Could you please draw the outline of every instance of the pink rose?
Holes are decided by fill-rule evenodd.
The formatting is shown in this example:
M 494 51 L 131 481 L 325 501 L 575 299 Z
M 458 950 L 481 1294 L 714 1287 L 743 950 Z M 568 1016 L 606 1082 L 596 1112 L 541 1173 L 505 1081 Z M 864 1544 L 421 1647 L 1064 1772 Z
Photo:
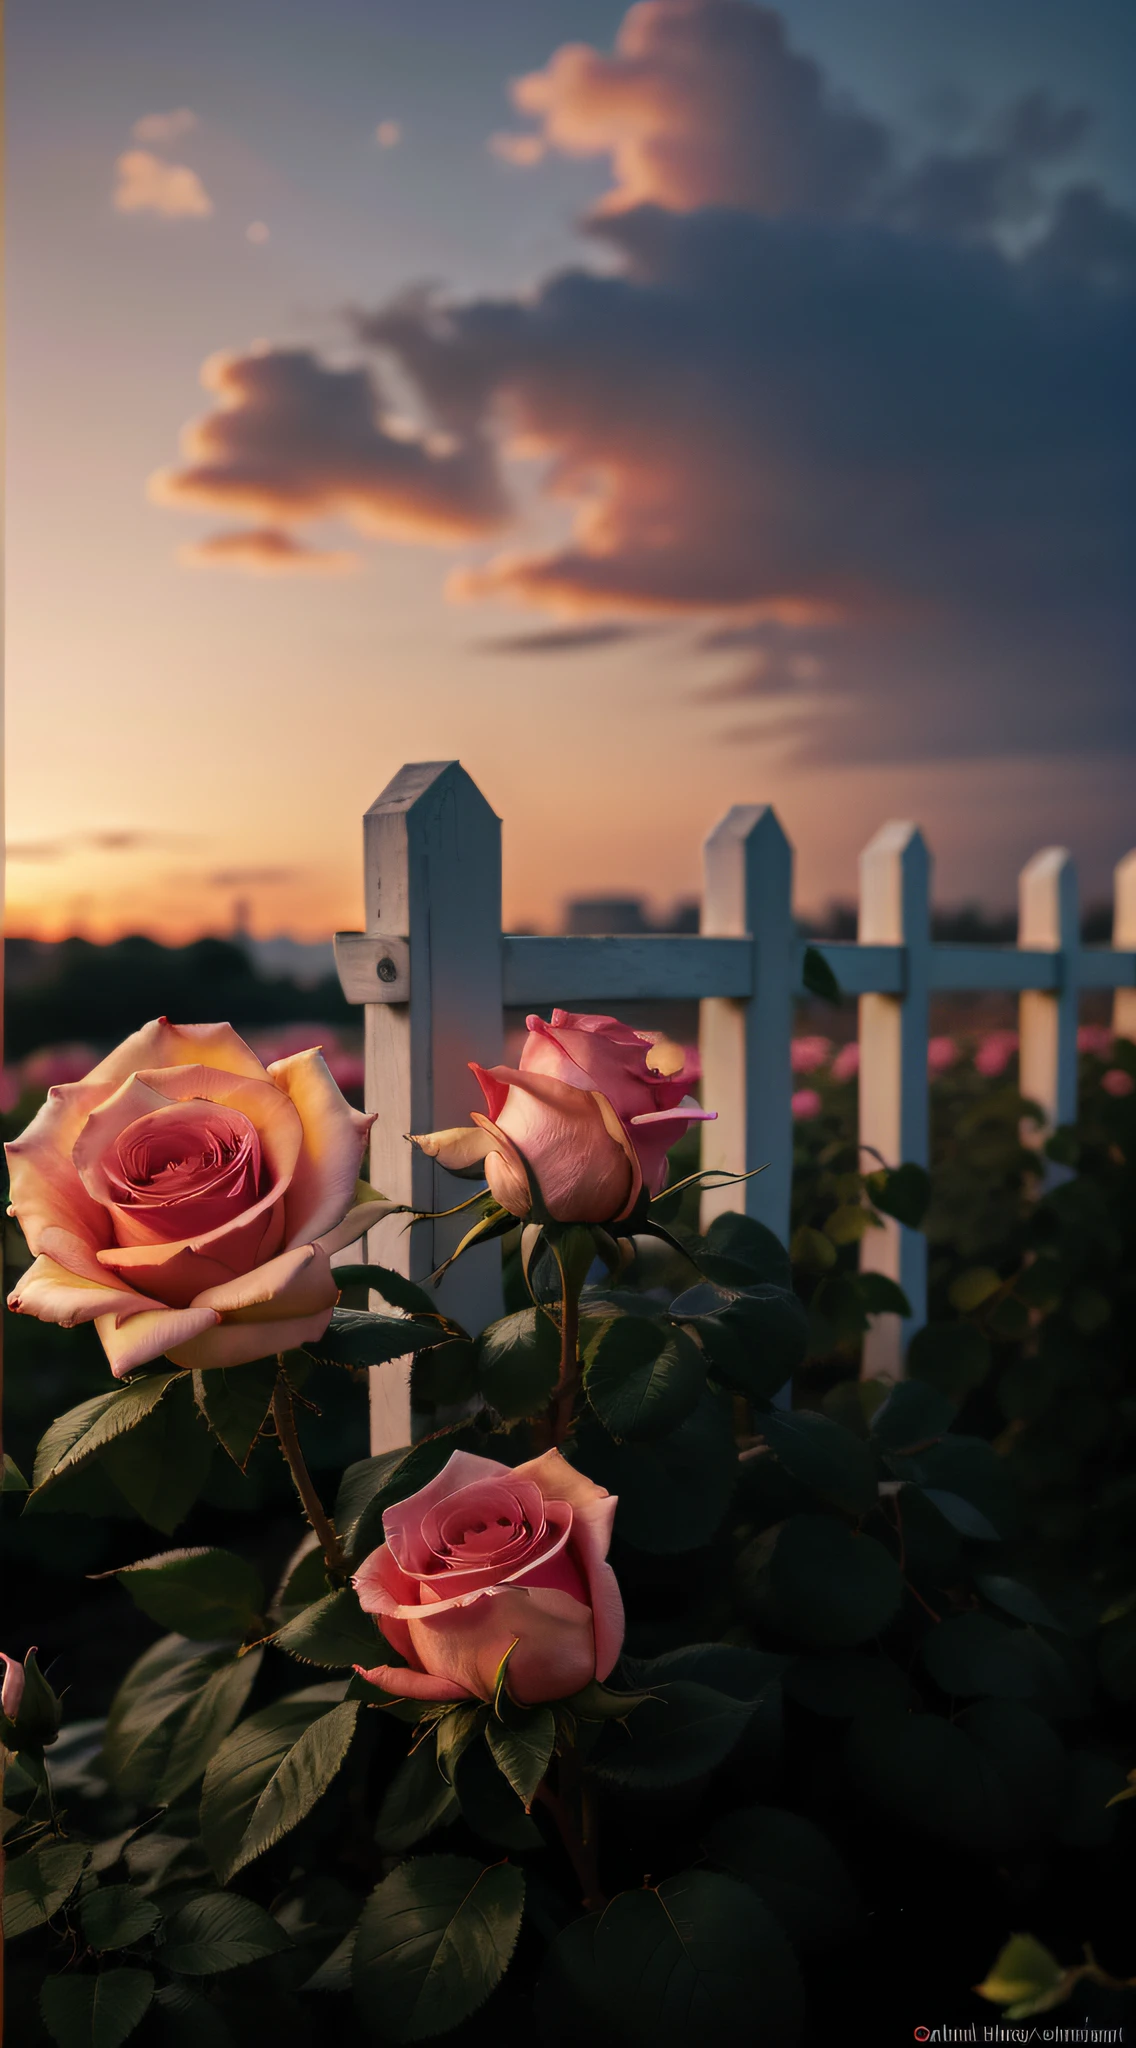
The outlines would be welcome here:
M 699 1077 L 698 1057 L 655 1032 L 639 1032 L 612 1018 L 554 1010 L 550 1024 L 534 1014 L 527 1018 L 528 1034 L 516 1069 L 500 1065 L 489 1071 L 470 1063 L 485 1096 L 488 1113 L 472 1112 L 472 1124 L 416 1138 L 415 1143 L 449 1170 L 461 1172 L 480 1164 L 494 1198 L 514 1216 L 527 1217 L 532 1209 L 529 1168 L 550 1217 L 559 1222 L 601 1223 L 621 1220 L 631 1213 L 644 1184 L 653 1196 L 665 1183 L 667 1151 L 694 1121 L 712 1119 L 717 1112 L 702 1110 L 688 1091 Z
M 860 1050 L 858 1042 L 854 1040 L 844 1044 L 836 1054 L 831 1067 L 831 1079 L 842 1083 L 853 1078 L 858 1074 L 860 1062 Z
M 928 1045 L 927 1059 L 928 1071 L 931 1075 L 941 1074 L 950 1070 L 956 1063 L 959 1055 L 957 1045 L 952 1037 L 944 1035 L 930 1038 Z
M 992 1030 L 984 1036 L 974 1056 L 975 1069 L 986 1078 L 994 1078 L 1002 1074 L 1018 1050 L 1018 1033 L 1008 1029 Z
M 164 1354 L 182 1368 L 234 1367 L 322 1335 L 338 1296 L 328 1254 L 357 1238 L 363 1226 L 351 1207 L 371 1119 L 346 1104 L 317 1049 L 298 1052 L 266 1069 L 228 1024 L 176 1026 L 161 1018 L 131 1036 L 81 1080 L 56 1087 L 23 1135 L 8 1147 L 12 1204 L 35 1258 L 9 1298 L 9 1308 L 66 1326 L 94 1319 L 115 1378 Z
M 15 1722 L 25 1688 L 25 1675 L 23 1663 L 0 1651 L 0 1660 L 5 1668 L 2 1684 L 0 1688 L 0 1712 L 10 1724 Z
M 1121 1068 L 1112 1068 L 1105 1072 L 1101 1080 L 1101 1087 L 1111 1095 L 1118 1098 L 1124 1097 L 1132 1093 L 1136 1085 L 1131 1074 Z
M 794 1038 L 791 1043 L 791 1069 L 794 1074 L 808 1074 L 827 1064 L 833 1053 L 833 1042 L 824 1036 L 813 1035 Z
M 815 1089 L 807 1088 L 792 1093 L 791 1102 L 791 1112 L 794 1118 L 800 1120 L 810 1120 L 820 1114 L 823 1106 L 821 1096 Z
M 419 1492 L 383 1513 L 385 1541 L 366 1559 L 353 1581 L 364 1609 L 375 1615 L 387 1642 L 407 1660 L 406 1668 L 382 1665 L 361 1674 L 390 1693 L 424 1701 L 491 1700 L 499 1664 L 515 1642 L 508 1669 L 509 1692 L 520 1702 L 531 1704 L 566 1697 L 610 1673 L 621 1649 L 624 1627 L 622 1602 L 614 1574 L 606 1561 L 617 1500 L 572 1467 L 556 1449 L 516 1467 L 456 1450 L 441 1473 Z

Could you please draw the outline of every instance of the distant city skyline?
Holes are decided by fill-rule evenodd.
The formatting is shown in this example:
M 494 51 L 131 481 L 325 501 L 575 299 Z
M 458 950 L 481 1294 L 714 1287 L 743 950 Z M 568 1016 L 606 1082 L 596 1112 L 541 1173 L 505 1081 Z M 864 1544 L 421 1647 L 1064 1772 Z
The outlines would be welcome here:
M 644 896 L 656 910 L 699 891 L 700 842 L 732 802 L 772 800 L 795 844 L 801 910 L 854 898 L 857 852 L 887 816 L 917 817 L 937 857 L 937 899 L 1011 905 L 1017 870 L 1040 844 L 1065 842 L 1079 858 L 1086 900 L 1106 897 L 1112 864 L 1136 842 L 1131 361 L 1136 341 L 1136 12 L 1121 0 L 786 0 L 776 9 L 741 0 L 420 0 L 188 0 L 156 10 L 137 0 L 13 0 L 9 10 L 9 930 L 44 936 L 223 931 L 239 898 L 251 933 L 315 940 L 362 923 L 360 815 L 405 760 L 460 757 L 504 820 L 505 924 L 553 928 L 568 897 Z

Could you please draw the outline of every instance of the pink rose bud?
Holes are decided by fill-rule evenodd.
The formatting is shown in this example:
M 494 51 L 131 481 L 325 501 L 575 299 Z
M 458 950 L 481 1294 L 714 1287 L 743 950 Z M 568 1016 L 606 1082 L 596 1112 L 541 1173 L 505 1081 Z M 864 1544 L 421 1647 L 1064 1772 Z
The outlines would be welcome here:
M 936 1036 L 929 1040 L 927 1058 L 928 1070 L 931 1075 L 940 1074 L 950 1070 L 955 1065 L 958 1058 L 958 1049 L 954 1040 L 949 1036 Z
M 324 1332 L 339 1294 L 328 1257 L 387 1211 L 352 1207 L 370 1123 L 344 1100 L 317 1048 L 293 1052 L 266 1068 L 229 1024 L 176 1026 L 163 1019 L 143 1026 L 81 1079 L 55 1086 L 27 1130 L 8 1148 L 12 1206 L 35 1257 L 9 1298 L 9 1308 L 67 1326 L 93 1319 L 116 1378 L 164 1354 L 182 1368 L 232 1367 L 311 1341 Z
M 492 1700 L 498 1668 L 513 1644 L 507 1675 L 509 1692 L 524 1705 L 569 1697 L 591 1681 L 608 1677 L 618 1657 L 624 1633 L 623 1607 L 615 1575 L 606 1560 L 617 1501 L 553 1450 L 516 1468 L 456 1450 L 441 1473 L 422 1490 L 383 1513 L 385 1540 L 365 1561 L 353 1581 L 363 1608 L 375 1616 L 382 1634 L 407 1665 L 357 1668 L 366 1680 L 392 1694 L 426 1701 Z
M 25 1675 L 22 1663 L 0 1651 L 0 1661 L 5 1667 L 3 1679 L 0 1689 L 0 1712 L 11 1724 L 15 1721 L 25 1688 Z
M 613 1018 L 554 1011 L 550 1024 L 532 1014 L 518 1068 L 470 1066 L 484 1093 L 488 1114 L 472 1112 L 472 1124 L 416 1137 L 414 1143 L 448 1170 L 462 1174 L 479 1165 L 496 1200 L 514 1216 L 529 1217 L 538 1193 L 546 1217 L 561 1222 L 616 1223 L 630 1214 L 644 1185 L 652 1196 L 666 1183 L 666 1153 L 694 1121 L 713 1119 L 717 1112 L 702 1110 L 688 1091 L 700 1076 L 696 1055 L 656 1033 L 636 1031 Z

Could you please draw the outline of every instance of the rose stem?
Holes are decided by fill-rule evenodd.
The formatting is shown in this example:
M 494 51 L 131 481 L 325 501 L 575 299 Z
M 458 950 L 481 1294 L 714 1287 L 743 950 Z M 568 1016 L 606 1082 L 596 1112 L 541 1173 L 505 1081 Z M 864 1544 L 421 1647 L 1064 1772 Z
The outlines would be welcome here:
M 558 1379 L 551 1404 L 552 1444 L 557 1447 L 568 1433 L 571 1425 L 580 1376 L 578 1352 L 579 1316 L 579 1288 L 574 1285 L 566 1264 L 561 1262 L 562 1291 L 561 1302 L 561 1347 Z
M 574 1790 L 583 1813 L 581 1775 L 578 1754 L 574 1748 L 563 1753 L 560 1762 L 561 1791 L 554 1792 L 545 1780 L 534 1795 L 547 1809 L 554 1821 L 580 1886 L 585 1911 L 602 1910 L 608 1903 L 599 1883 L 594 1836 L 577 1826 L 569 1796 Z
M 280 1371 L 272 1394 L 271 1411 L 282 1453 L 288 1465 L 306 1517 L 319 1538 L 327 1570 L 340 1576 L 347 1576 L 347 1564 L 338 1535 L 318 1496 L 303 1456 L 296 1426 L 293 1398 L 280 1358 Z

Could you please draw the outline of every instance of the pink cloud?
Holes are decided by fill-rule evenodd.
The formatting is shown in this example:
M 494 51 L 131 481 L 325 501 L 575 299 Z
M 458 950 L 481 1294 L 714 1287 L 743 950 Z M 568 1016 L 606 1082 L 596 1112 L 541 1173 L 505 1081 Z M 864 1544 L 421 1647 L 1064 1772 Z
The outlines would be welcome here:
M 350 573 L 359 567 L 359 557 L 353 552 L 318 548 L 299 540 L 283 528 L 262 527 L 220 531 L 179 549 L 179 559 L 190 566 L 223 567 L 268 574 L 304 571 L 326 574 Z
M 166 218 L 205 218 L 213 213 L 213 205 L 198 174 L 188 166 L 167 163 L 147 150 L 138 149 L 125 152 L 117 159 L 113 202 L 116 210 L 123 213 L 152 212 Z

